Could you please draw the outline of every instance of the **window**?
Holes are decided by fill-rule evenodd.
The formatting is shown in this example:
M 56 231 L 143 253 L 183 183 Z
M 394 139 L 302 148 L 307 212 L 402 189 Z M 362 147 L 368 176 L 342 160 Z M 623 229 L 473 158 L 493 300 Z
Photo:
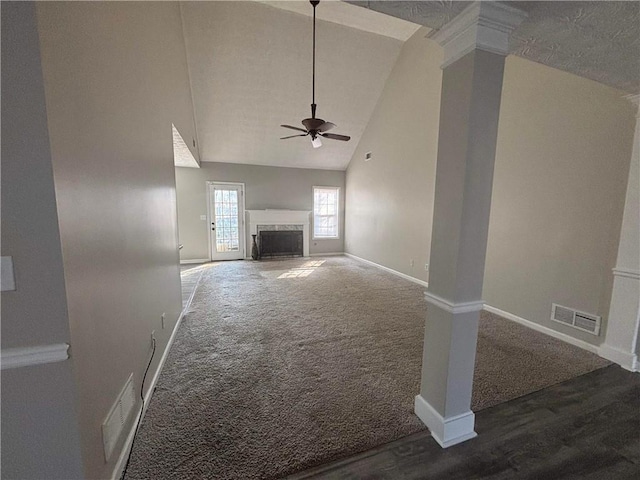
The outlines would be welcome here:
M 339 238 L 339 223 L 338 219 L 339 207 L 339 188 L 335 187 L 313 187 L 314 199 L 314 228 L 313 237 L 317 239 L 328 238 Z

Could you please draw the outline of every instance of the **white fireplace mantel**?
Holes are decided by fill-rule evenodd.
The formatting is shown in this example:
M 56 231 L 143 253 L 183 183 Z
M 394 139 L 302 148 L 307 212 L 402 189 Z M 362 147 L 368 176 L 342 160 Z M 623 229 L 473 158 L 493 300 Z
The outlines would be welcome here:
M 247 210 L 249 218 L 249 235 L 257 234 L 257 229 L 258 225 L 303 225 L 303 256 L 309 257 L 310 233 L 310 217 L 311 211 L 272 209 L 265 210 Z M 244 250 L 249 252 L 250 248 Z

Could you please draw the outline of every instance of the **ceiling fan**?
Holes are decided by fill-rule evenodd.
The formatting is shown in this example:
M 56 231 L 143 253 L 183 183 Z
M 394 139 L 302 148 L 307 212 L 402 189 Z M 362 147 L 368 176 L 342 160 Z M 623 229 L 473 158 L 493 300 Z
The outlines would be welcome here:
M 316 117 L 315 88 L 315 47 L 316 7 L 319 3 L 319 0 L 309 0 L 313 8 L 313 59 L 312 82 L 312 91 L 311 118 L 307 118 L 301 121 L 305 129 L 288 125 L 280 125 L 283 127 L 299 131 L 305 133 L 283 137 L 280 139 L 287 139 L 297 137 L 311 136 L 313 148 L 318 148 L 323 145 L 319 137 L 342 141 L 349 141 L 350 137 L 345 135 L 326 133 L 337 125 Z

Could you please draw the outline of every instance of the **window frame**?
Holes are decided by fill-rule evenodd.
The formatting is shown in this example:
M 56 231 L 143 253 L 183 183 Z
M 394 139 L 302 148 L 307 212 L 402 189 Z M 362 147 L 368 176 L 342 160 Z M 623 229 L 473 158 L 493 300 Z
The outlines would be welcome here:
M 340 209 L 341 187 L 333 186 L 326 186 L 314 185 L 312 188 L 313 219 L 312 232 L 312 240 L 339 240 L 341 231 L 340 226 Z M 336 220 L 336 236 L 316 236 L 316 232 L 315 228 L 316 224 L 316 210 L 315 195 L 316 189 L 322 189 L 335 190 L 336 194 L 336 212 L 335 216 Z

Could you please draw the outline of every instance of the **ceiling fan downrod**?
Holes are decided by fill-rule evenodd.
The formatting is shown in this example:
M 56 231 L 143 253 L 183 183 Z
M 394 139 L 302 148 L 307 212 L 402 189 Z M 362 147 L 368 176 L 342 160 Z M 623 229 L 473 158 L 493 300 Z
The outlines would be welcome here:
M 315 92 L 315 61 L 316 39 L 316 7 L 319 3 L 320 0 L 310 0 L 310 2 L 313 7 L 313 39 L 312 72 L 312 99 L 311 110 L 312 116 L 310 117 L 315 119 L 316 113 Z
M 301 137 L 310 136 L 314 148 L 319 148 L 322 144 L 320 137 L 341 141 L 349 141 L 351 137 L 344 135 L 329 133 L 327 132 L 334 128 L 335 124 L 316 117 L 316 110 L 317 106 L 315 102 L 315 68 L 316 32 L 316 7 L 319 3 L 319 0 L 310 0 L 313 10 L 313 35 L 312 80 L 312 91 L 311 118 L 305 118 L 301 122 L 305 128 L 304 129 L 297 127 L 283 124 L 282 127 L 301 132 L 295 135 L 281 137 L 282 140 L 297 137 Z

